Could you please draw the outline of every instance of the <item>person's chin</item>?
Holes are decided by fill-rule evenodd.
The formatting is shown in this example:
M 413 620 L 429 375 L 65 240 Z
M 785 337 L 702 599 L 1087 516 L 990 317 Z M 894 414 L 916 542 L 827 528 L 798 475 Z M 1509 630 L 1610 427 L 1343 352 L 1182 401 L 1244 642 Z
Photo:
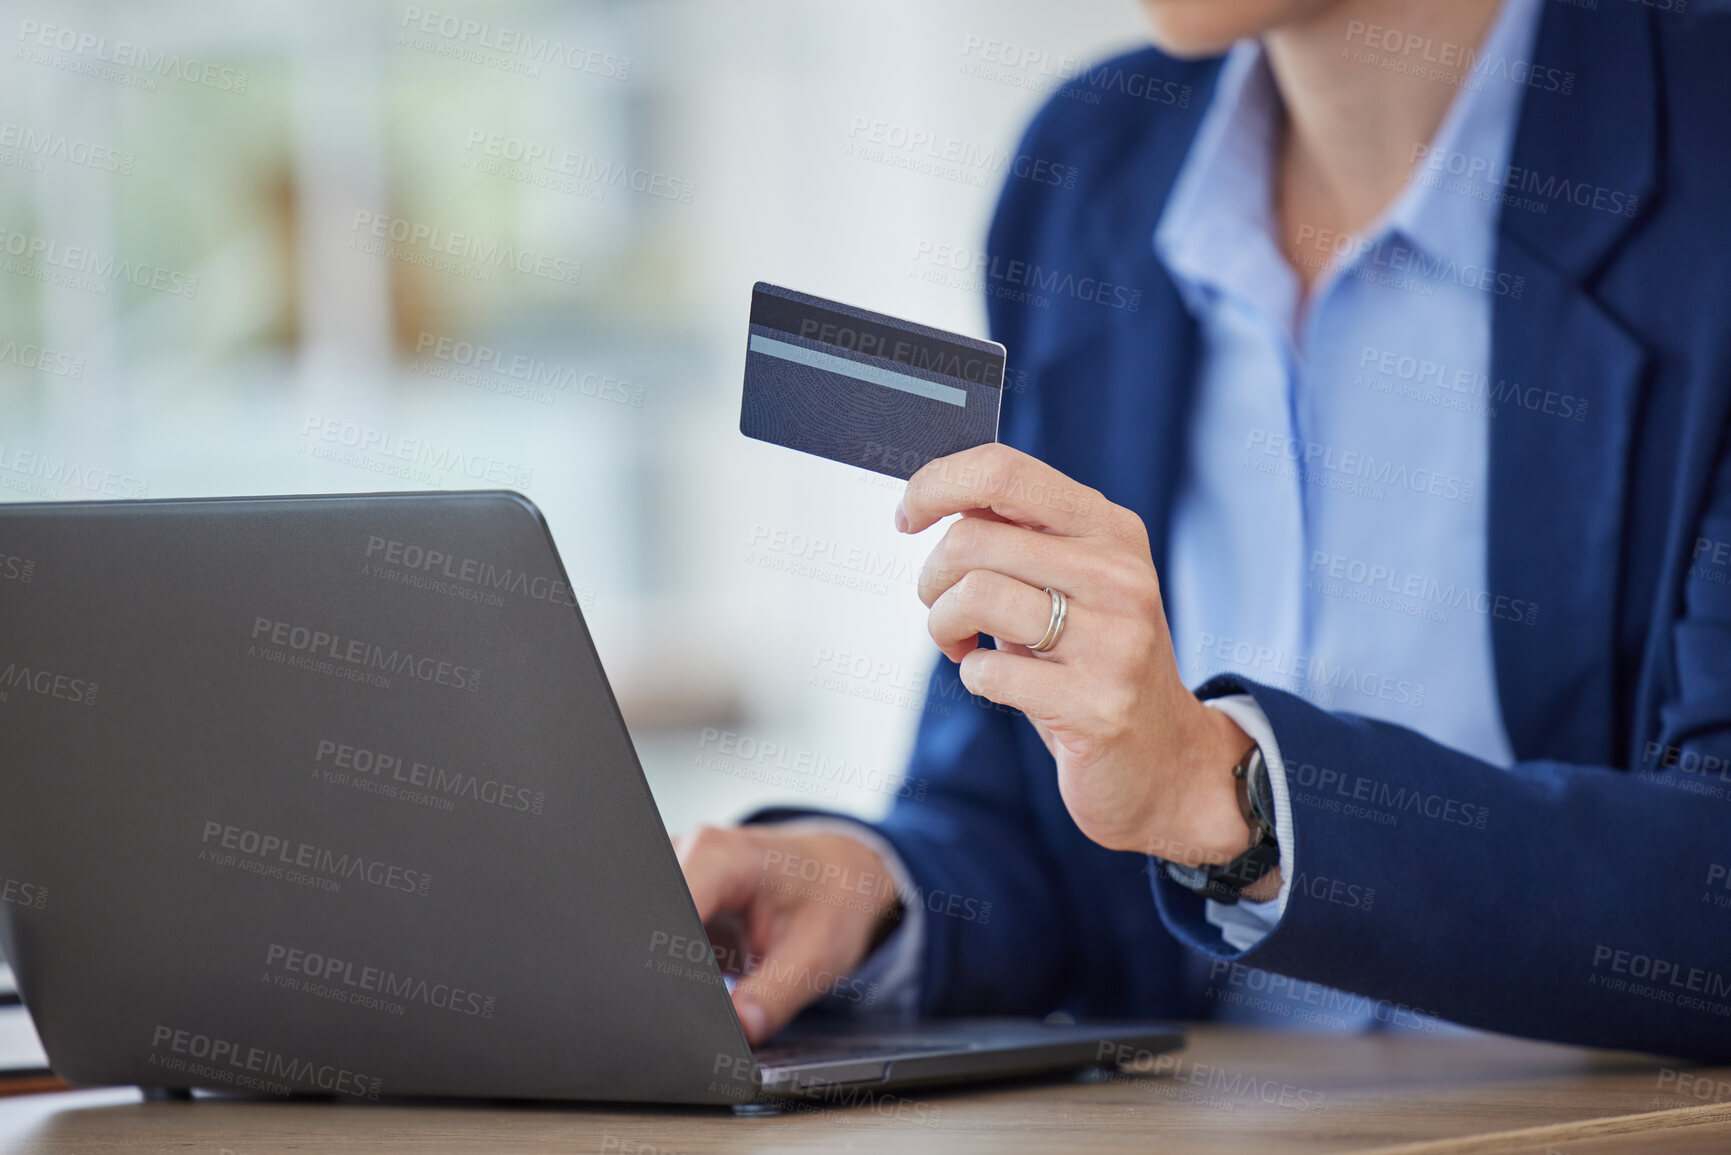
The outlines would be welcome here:
M 1171 58 L 1186 61 L 1208 59 L 1223 55 L 1230 49 L 1236 38 L 1220 40 L 1191 37 L 1166 36 L 1157 33 L 1153 38 L 1154 46 Z
M 1169 55 L 1181 59 L 1196 59 L 1222 55 L 1238 40 L 1258 36 L 1279 12 L 1280 4 L 1258 0 L 1142 0 L 1150 24 L 1154 45 Z
M 1206 59 L 1224 54 L 1240 37 L 1233 35 L 1219 35 L 1210 30 L 1191 27 L 1188 21 L 1158 21 L 1154 26 L 1152 39 L 1155 46 L 1169 56 L 1183 60 Z M 1168 23 L 1177 27 L 1167 27 Z

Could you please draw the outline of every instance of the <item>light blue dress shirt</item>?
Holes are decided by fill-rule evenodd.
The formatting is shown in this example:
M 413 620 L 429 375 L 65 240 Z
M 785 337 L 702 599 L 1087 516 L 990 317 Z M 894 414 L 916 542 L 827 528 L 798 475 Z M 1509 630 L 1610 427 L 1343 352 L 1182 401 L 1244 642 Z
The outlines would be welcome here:
M 1362 236 L 1334 237 L 1300 225 L 1301 257 L 1320 269 L 1308 297 L 1280 249 L 1273 207 L 1279 96 L 1260 43 L 1246 41 L 1233 48 L 1152 241 L 1200 326 L 1202 348 L 1186 475 L 1176 500 L 1165 572 L 1180 670 L 1190 686 L 1227 671 L 1298 694 L 1323 707 L 1393 722 L 1498 765 L 1513 761 L 1497 698 L 1490 628 L 1493 616 L 1537 614 L 1522 592 L 1488 589 L 1486 550 L 1488 446 L 1496 389 L 1489 381 L 1491 296 L 1522 287 L 1493 268 L 1500 205 L 1417 164 L 1409 186 Z M 1250 947 L 1277 922 L 1303 863 L 1290 817 L 1291 798 L 1319 787 L 1325 767 L 1286 766 L 1259 710 L 1247 697 L 1220 703 L 1262 746 L 1273 776 L 1282 837 L 1283 892 L 1269 904 L 1208 905 L 1208 917 L 1234 947 Z M 1423 158 L 1467 157 L 1497 172 L 1508 160 L 1522 91 L 1503 68 L 1488 68 L 1462 87 Z M 1506 0 L 1478 55 L 1486 62 L 1529 60 L 1542 0 Z
M 1543 0 L 1506 0 L 1476 58 L 1485 65 L 1462 84 L 1433 142 L 1415 142 L 1414 180 L 1361 237 L 1301 236 L 1319 274 L 1308 297 L 1281 251 L 1272 205 L 1280 98 L 1259 42 L 1234 46 L 1152 239 L 1200 327 L 1201 353 L 1186 475 L 1176 501 L 1163 580 L 1173 618 L 1173 643 L 1187 685 L 1227 671 L 1301 695 L 1324 708 L 1387 720 L 1498 765 L 1513 761 L 1498 702 L 1490 630 L 1493 617 L 1542 613 L 1521 591 L 1488 588 L 1486 551 L 1488 442 L 1497 389 L 1489 380 L 1492 295 L 1522 288 L 1493 267 L 1500 201 L 1480 194 L 1499 185 L 1448 180 L 1451 166 L 1496 173 L 1507 162 L 1520 106 L 1519 63 L 1530 60 Z M 1269 903 L 1208 904 L 1208 916 L 1231 946 L 1246 950 L 1274 927 L 1304 866 L 1290 816 L 1325 768 L 1286 765 L 1266 718 L 1247 695 L 1214 700 L 1260 744 L 1270 767 L 1282 844 L 1283 890 Z M 880 982 L 880 1004 L 910 1008 L 918 987 L 924 911 L 916 901 L 899 929 L 859 972 Z M 1342 68 L 1375 65 L 1342 58 Z

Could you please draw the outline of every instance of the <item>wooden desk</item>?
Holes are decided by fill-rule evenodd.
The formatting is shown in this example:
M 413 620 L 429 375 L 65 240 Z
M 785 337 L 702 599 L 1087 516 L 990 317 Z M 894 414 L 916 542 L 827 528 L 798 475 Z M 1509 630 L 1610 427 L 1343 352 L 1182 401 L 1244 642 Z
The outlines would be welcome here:
M 0 1098 L 0 1154 L 51 1152 L 299 1155 L 375 1150 L 401 1153 L 615 1152 L 619 1155 L 827 1150 L 921 1152 L 1168 1152 L 1479 1151 L 1550 1153 L 1731 1151 L 1731 1070 L 1686 1070 L 1651 1059 L 1482 1037 L 1311 1038 L 1204 1027 L 1156 1073 L 1092 1084 L 1065 1082 L 928 1094 L 756 1119 L 690 1109 L 394 1103 L 365 1105 L 212 1098 L 189 1103 L 144 1103 L 127 1088 Z

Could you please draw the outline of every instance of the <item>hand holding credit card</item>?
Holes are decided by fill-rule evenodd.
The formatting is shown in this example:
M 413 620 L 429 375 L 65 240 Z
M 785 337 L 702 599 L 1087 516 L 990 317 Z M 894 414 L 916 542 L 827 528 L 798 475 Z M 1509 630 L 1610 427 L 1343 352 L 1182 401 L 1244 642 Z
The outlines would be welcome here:
M 1006 356 L 1003 346 L 759 282 L 753 289 L 740 426 L 744 435 L 906 480 L 930 460 L 996 440 Z

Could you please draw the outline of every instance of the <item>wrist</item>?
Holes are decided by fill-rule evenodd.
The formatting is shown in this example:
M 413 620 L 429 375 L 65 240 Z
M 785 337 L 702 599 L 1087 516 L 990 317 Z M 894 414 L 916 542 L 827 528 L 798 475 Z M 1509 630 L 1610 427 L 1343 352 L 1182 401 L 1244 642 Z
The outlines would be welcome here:
M 1226 714 L 1198 701 L 1183 746 L 1182 794 L 1175 815 L 1177 836 L 1165 839 L 1166 851 L 1154 850 L 1155 855 L 1188 866 L 1226 863 L 1250 847 L 1253 834 L 1239 804 L 1239 786 L 1232 770 L 1255 742 Z
M 827 830 L 809 835 L 814 845 L 808 861 L 823 864 L 822 874 L 833 893 L 824 896 L 826 902 L 868 920 L 859 959 L 868 956 L 885 942 L 901 925 L 906 913 L 902 903 L 896 875 L 873 842 L 852 831 Z
M 807 839 L 803 860 L 794 865 L 801 882 L 820 863 L 819 879 L 814 889 L 832 904 L 873 919 L 874 934 L 884 921 L 901 918 L 901 906 L 894 876 L 880 855 L 865 839 L 837 831 L 822 831 L 803 836 Z

